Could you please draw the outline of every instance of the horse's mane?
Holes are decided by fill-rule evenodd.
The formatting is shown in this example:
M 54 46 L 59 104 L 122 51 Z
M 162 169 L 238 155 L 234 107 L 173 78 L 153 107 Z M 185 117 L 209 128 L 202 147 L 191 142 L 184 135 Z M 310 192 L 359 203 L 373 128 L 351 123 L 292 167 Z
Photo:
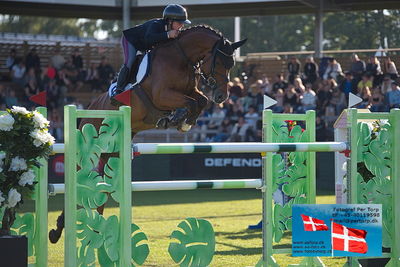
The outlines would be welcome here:
M 180 34 L 178 38 L 183 36 L 194 31 L 198 31 L 200 30 L 204 31 L 211 32 L 220 37 L 220 38 L 224 38 L 223 37 L 222 33 L 218 30 L 208 25 L 202 24 L 198 25 L 195 25 L 188 28 L 183 29 Z

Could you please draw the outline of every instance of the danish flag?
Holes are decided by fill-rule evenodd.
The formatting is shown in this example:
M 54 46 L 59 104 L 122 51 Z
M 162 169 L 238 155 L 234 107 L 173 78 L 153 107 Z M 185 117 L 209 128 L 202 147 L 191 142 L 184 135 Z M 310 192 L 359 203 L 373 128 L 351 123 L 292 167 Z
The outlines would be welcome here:
M 304 226 L 304 230 L 307 231 L 327 231 L 328 229 L 328 227 L 323 220 L 318 219 L 305 215 L 301 214 Z
M 368 246 L 365 237 L 366 239 L 367 232 L 364 230 L 349 228 L 343 225 L 332 222 L 332 246 L 333 250 L 338 250 L 352 252 L 361 253 L 365 254 L 368 250 Z

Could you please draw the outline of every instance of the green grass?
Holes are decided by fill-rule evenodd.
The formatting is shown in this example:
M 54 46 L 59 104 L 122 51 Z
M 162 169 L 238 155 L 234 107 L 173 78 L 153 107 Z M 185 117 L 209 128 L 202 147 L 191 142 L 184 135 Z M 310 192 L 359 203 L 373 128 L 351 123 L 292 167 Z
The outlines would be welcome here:
M 206 219 L 213 225 L 216 237 L 216 251 L 211 266 L 254 266 L 261 257 L 262 241 L 262 234 L 260 230 L 247 230 L 247 225 L 256 223 L 261 219 L 262 206 L 260 191 L 252 190 L 199 190 L 193 191 L 145 192 L 133 192 L 133 221 L 145 232 L 149 239 L 150 254 L 143 266 L 176 266 L 168 254 L 168 247 L 171 240 L 169 236 L 181 221 L 188 217 L 193 217 Z M 63 236 L 58 244 L 49 244 L 49 266 L 63 266 Z M 63 196 L 49 198 L 49 228 L 55 226 L 56 219 L 63 205 Z M 278 255 L 274 257 L 282 267 L 292 263 L 299 263 L 302 258 L 295 258 L 288 255 Z M 326 266 L 342 266 L 345 261 L 341 258 L 322 258 Z M 325 196 L 318 196 L 317 202 L 321 204 L 334 203 L 334 196 Z M 106 215 L 119 213 L 112 202 L 106 210 Z M 285 245 L 290 247 L 291 243 L 290 235 L 286 234 L 279 246 Z

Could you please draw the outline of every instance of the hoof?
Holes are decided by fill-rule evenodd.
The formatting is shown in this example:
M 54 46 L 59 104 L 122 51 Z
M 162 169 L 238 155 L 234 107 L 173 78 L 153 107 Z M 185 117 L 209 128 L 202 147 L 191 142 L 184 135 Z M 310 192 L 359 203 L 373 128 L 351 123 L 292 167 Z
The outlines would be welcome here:
M 54 244 L 57 243 L 60 238 L 61 234 L 61 231 L 59 234 L 56 230 L 52 229 L 53 230 L 50 230 L 49 234 L 49 238 L 50 242 Z
M 190 130 L 192 126 L 186 123 L 184 123 L 178 127 L 178 130 L 182 132 L 188 132 Z

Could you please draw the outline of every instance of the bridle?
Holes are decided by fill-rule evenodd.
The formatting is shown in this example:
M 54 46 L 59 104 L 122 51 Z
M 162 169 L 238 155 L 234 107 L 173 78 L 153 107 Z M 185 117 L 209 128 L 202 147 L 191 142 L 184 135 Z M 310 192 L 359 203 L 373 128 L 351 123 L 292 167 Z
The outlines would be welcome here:
M 189 66 L 193 69 L 195 75 L 199 75 L 203 85 L 210 88 L 214 92 L 218 87 L 217 81 L 215 77 L 217 75 L 222 77 L 226 83 L 230 81 L 225 74 L 219 72 L 215 70 L 217 56 L 223 63 L 225 69 L 228 70 L 233 66 L 233 64 L 229 64 L 227 60 L 231 59 L 233 63 L 233 56 L 227 53 L 222 50 L 223 45 L 225 42 L 224 38 L 220 38 L 214 45 L 211 51 L 209 52 L 210 56 L 205 56 L 196 62 L 192 62 L 188 57 L 179 42 L 179 39 L 176 39 L 176 45 Z M 210 60 L 212 61 L 210 72 L 207 75 L 201 67 Z

